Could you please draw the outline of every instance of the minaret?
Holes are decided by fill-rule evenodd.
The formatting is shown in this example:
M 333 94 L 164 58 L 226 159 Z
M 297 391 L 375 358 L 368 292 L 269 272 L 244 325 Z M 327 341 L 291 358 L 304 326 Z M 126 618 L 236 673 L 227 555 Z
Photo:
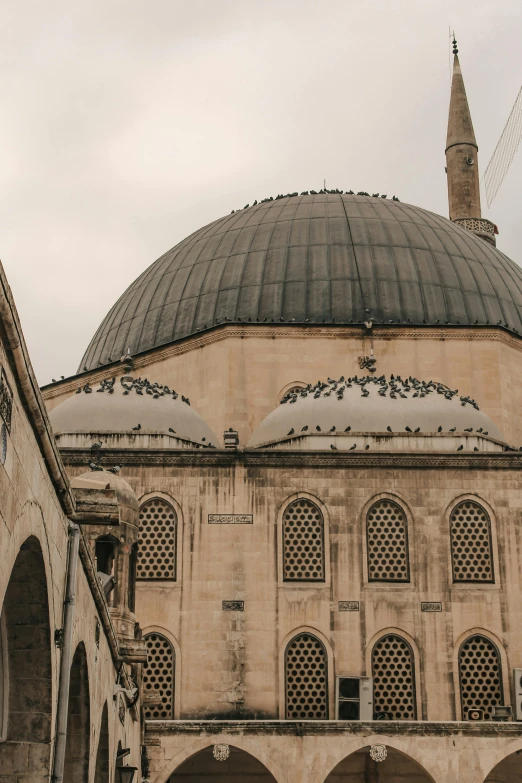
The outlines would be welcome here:
M 469 230 L 494 245 L 494 225 L 481 217 L 480 190 L 478 162 L 478 150 L 459 60 L 456 40 L 453 37 L 453 51 L 454 57 L 446 148 L 446 168 L 447 176 L 450 220 Z

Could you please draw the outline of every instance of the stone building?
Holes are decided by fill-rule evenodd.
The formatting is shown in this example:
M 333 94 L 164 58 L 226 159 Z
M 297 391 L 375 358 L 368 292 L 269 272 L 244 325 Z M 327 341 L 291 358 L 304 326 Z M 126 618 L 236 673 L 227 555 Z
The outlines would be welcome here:
M 522 269 L 495 248 L 496 227 L 481 216 L 476 142 L 456 53 L 446 153 L 451 220 L 386 197 L 327 191 L 278 196 L 232 214 L 197 231 L 151 265 L 118 300 L 93 337 L 76 375 L 42 389 L 53 433 L 40 403 L 35 421 L 48 496 L 44 518 L 55 519 L 49 573 L 58 572 L 54 614 L 63 607 L 67 516 L 78 533 L 81 564 L 73 647 L 82 638 L 88 661 L 91 759 L 90 781 L 95 779 L 94 747 L 104 719 L 112 771 L 118 747 L 130 748 L 129 763 L 139 767 L 135 779 L 161 783 L 250 781 L 286 783 L 516 783 L 522 778 L 521 451 Z M 102 627 L 99 650 L 92 642 L 97 610 Z M 28 446 L 21 462 L 35 469 L 33 451 Z M 33 384 L 20 379 L 20 388 L 40 399 Z M 114 703 L 115 672 L 125 681 Z M 59 653 L 51 649 L 56 690 Z M 125 709 L 125 728 L 118 718 L 118 698 Z M 11 546 L 14 562 L 25 533 Z

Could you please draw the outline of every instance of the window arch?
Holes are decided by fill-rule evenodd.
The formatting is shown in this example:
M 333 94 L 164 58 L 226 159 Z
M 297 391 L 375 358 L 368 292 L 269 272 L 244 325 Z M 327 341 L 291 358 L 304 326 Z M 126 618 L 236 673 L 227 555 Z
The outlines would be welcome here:
M 367 539 L 368 581 L 409 582 L 410 577 L 408 541 L 408 526 L 406 513 L 399 505 L 391 500 L 384 498 L 374 503 L 367 512 L 366 529 Z
M 312 634 L 306 632 L 297 635 L 288 643 L 285 654 L 286 720 L 323 720 L 328 718 L 327 654 L 324 646 L 320 640 Z
M 307 498 L 299 498 L 288 505 L 283 514 L 283 530 L 282 534 L 283 552 L 283 581 L 325 581 L 324 523 L 323 514 L 317 505 Z
M 453 582 L 483 582 L 490 583 L 494 581 L 491 528 L 489 515 L 482 506 L 471 500 L 465 500 L 457 505 L 450 514 L 450 534 L 453 578 Z
M 386 634 L 375 643 L 372 652 L 372 670 L 374 694 L 374 711 L 375 715 L 386 714 L 390 720 L 416 720 L 415 668 L 413 651 L 408 643 L 401 637 L 395 634 Z
M 484 710 L 484 719 L 491 719 L 493 706 L 503 703 L 503 696 L 501 662 L 499 650 L 491 640 L 480 634 L 474 634 L 464 641 L 459 650 L 459 675 L 462 711 L 462 717 L 466 719 L 468 710 Z
M 176 579 L 176 572 L 177 516 L 173 507 L 161 497 L 155 497 L 144 503 L 140 509 L 140 534 L 137 564 L 137 580 Z
M 174 719 L 175 663 L 175 653 L 172 645 L 167 638 L 156 632 L 145 635 L 144 639 L 147 646 L 148 660 L 143 669 L 144 707 L 144 715 L 146 719 Z

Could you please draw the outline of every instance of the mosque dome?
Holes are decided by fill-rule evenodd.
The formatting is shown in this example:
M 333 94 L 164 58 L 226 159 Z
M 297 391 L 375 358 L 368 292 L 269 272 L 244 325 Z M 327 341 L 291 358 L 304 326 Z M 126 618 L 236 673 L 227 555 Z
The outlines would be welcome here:
M 419 437 L 434 434 L 446 436 L 472 433 L 503 441 L 503 436 L 492 420 L 478 408 L 477 403 L 442 384 L 431 381 L 425 382 L 409 379 L 367 376 L 335 380 L 331 379 L 287 396 L 278 407 L 269 414 L 255 431 L 247 444 L 249 448 L 257 448 L 283 442 L 299 446 L 301 440 L 306 439 L 308 448 L 327 448 L 332 438 L 346 434 L 346 446 L 339 445 L 339 449 L 349 448 L 356 433 L 407 434 L 415 435 L 417 428 Z M 328 443 L 323 439 L 328 435 Z
M 80 363 L 79 372 L 117 361 L 129 348 L 133 356 L 224 322 L 364 323 L 370 317 L 377 322 L 466 325 L 499 324 L 522 333 L 522 269 L 496 249 L 450 220 L 420 208 L 389 199 L 334 193 L 282 197 L 235 212 L 200 229 L 158 259 L 132 283 L 103 320 Z
M 87 384 L 51 411 L 49 415 L 55 435 L 98 433 L 136 435 L 142 436 L 151 434 L 169 436 L 172 441 L 183 440 L 198 444 L 218 444 L 218 438 L 200 415 L 185 401 L 167 387 L 129 376 L 124 376 L 115 380 L 106 380 L 92 386 Z

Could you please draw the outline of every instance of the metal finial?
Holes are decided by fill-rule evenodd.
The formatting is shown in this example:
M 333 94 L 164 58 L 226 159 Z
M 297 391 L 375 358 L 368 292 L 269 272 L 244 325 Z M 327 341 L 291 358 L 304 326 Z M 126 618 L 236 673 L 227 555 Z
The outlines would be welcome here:
M 458 51 L 457 42 L 454 34 L 453 37 L 453 42 L 452 40 L 453 48 L 453 53 L 454 55 L 458 55 Z

